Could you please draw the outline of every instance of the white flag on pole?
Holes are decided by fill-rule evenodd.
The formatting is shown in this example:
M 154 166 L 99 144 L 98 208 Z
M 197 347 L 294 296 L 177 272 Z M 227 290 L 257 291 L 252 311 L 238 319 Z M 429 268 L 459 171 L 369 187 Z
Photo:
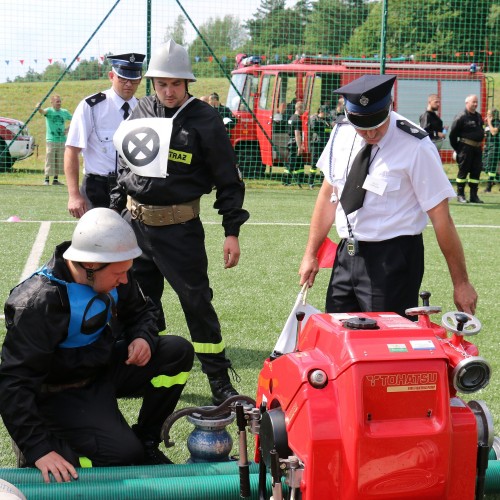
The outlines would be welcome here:
M 301 311 L 305 313 L 304 319 L 302 321 L 302 329 L 305 326 L 307 321 L 311 315 L 321 313 L 321 311 L 306 303 L 306 298 L 308 286 L 306 283 L 298 294 L 297 299 L 287 320 L 274 348 L 274 353 L 286 354 L 294 351 L 296 346 L 297 336 L 298 321 L 296 317 L 297 312 Z

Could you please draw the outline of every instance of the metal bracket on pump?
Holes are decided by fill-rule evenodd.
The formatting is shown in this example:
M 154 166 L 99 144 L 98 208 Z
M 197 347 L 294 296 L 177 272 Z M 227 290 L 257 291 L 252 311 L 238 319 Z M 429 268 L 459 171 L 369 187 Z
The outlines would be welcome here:
M 439 313 L 443 310 L 440 306 L 430 306 L 429 301 L 431 293 L 427 291 L 423 291 L 418 294 L 422 300 L 422 306 L 410 308 L 405 310 L 405 314 L 409 316 L 420 315 L 427 315 Z

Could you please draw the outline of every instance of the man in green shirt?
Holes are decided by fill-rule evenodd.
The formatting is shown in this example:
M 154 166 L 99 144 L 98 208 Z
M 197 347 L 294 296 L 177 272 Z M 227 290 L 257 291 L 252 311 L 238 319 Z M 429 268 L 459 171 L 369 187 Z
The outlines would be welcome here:
M 45 116 L 46 126 L 46 151 L 45 174 L 44 184 L 49 185 L 49 181 L 50 175 L 53 175 L 53 185 L 63 185 L 58 179 L 59 174 L 63 173 L 64 154 L 67 128 L 64 123 L 71 120 L 72 116 L 68 110 L 61 108 L 62 98 L 57 94 L 52 94 L 51 99 L 52 107 L 44 109 L 40 108 L 38 110 L 41 114 Z

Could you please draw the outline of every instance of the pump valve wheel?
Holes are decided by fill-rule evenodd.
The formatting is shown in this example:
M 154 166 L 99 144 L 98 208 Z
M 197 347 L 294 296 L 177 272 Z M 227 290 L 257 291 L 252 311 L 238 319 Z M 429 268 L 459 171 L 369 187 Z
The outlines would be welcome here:
M 442 320 L 442 325 L 450 332 L 463 336 L 469 336 L 476 335 L 480 331 L 482 326 L 480 321 L 472 315 L 457 311 L 453 312 L 449 312 L 443 315 Z

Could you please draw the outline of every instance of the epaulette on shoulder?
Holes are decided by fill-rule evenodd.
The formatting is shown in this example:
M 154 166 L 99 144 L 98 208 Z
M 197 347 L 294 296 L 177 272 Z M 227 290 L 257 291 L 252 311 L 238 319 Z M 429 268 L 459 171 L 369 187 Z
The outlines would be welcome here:
M 106 99 L 106 94 L 105 94 L 101 92 L 98 93 L 93 95 L 85 99 L 85 100 L 90 107 L 92 107 Z
M 428 133 L 409 122 L 405 120 L 397 120 L 396 124 L 398 128 L 411 135 L 421 140 L 422 139 L 428 136 Z
M 335 120 L 335 123 L 340 125 L 341 124 L 345 124 L 349 123 L 345 115 L 341 114 L 342 115 L 338 115 Z

